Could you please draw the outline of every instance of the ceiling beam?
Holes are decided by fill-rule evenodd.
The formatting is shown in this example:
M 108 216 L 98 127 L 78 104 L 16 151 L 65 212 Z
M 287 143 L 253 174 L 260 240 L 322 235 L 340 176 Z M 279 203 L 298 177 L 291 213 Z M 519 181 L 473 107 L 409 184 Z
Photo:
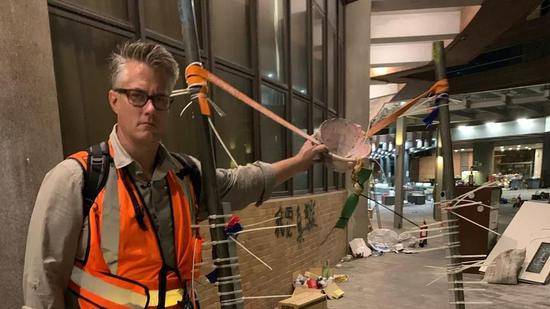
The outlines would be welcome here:
M 462 65 L 466 64 L 482 53 L 485 49 L 496 41 L 500 36 L 508 31 L 514 26 L 520 25 L 526 21 L 526 17 L 540 4 L 541 0 L 484 0 L 480 9 L 473 19 L 468 25 L 445 49 L 447 63 L 447 67 Z M 433 66 L 430 62 L 430 64 L 417 68 L 375 77 L 375 79 L 395 83 L 401 83 L 408 79 L 422 79 L 433 80 Z M 417 2 L 410 0 L 403 0 L 407 2 Z
M 442 40 L 450 40 L 454 38 L 458 33 L 449 33 L 447 34 L 430 35 L 412 36 L 390 37 L 375 38 L 371 38 L 370 43 L 373 44 L 388 44 L 398 43 L 421 42 L 428 42 Z
M 422 62 L 404 62 L 384 63 L 371 63 L 370 66 L 371 68 L 388 67 L 398 67 L 409 66 L 407 67 L 423 65 L 427 63 L 428 62 L 424 61 Z
M 372 0 L 372 12 L 381 12 L 403 10 L 414 10 L 425 9 L 438 8 L 455 7 L 475 5 L 479 5 L 484 1 L 480 0 Z

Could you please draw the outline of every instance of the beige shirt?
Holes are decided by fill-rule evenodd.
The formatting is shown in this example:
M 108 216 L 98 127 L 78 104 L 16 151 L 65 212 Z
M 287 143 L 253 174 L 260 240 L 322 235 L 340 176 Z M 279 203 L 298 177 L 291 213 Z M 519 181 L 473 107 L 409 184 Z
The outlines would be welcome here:
M 81 237 L 88 234 L 81 232 L 88 227 L 83 225 L 82 200 L 83 172 L 77 161 L 69 159 L 63 161 L 46 174 L 38 194 L 31 218 L 28 232 L 23 281 L 24 304 L 29 308 L 65 308 L 64 296 L 69 280 L 75 258 L 84 255 L 86 241 Z M 182 166 L 161 143 L 157 157 L 157 163 L 150 181 L 145 180 L 141 166 L 128 155 L 116 136 L 116 124 L 110 135 L 110 140 L 115 152 L 113 159 L 116 168 L 128 167 L 144 200 L 161 241 L 161 249 L 169 266 L 174 266 L 173 233 L 169 198 L 165 177 L 169 170 L 179 170 Z M 232 209 L 239 209 L 253 202 L 261 202 L 270 196 L 275 184 L 275 176 L 271 164 L 256 162 L 232 169 L 217 169 L 216 175 L 221 201 L 231 202 Z M 196 162 L 200 169 L 200 162 Z

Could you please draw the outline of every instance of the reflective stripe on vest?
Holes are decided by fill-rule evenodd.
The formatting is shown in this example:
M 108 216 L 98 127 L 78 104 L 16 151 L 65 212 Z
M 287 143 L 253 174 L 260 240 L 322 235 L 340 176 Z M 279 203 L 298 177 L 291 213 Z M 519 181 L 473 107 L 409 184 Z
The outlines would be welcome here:
M 145 308 L 147 305 L 147 291 L 143 290 L 145 294 L 141 294 L 131 290 L 120 287 L 114 284 L 109 283 L 84 271 L 74 265 L 70 280 L 79 287 L 82 288 L 95 295 L 100 295 L 100 299 L 91 299 L 91 301 L 96 302 L 100 305 L 102 305 L 101 298 L 116 304 L 133 308 Z
M 103 199 L 102 221 L 101 230 L 101 235 L 104 235 L 101 239 L 101 247 L 104 259 L 112 274 L 117 274 L 118 268 L 120 228 L 120 209 L 118 195 L 118 190 L 116 169 L 113 164 L 109 170 L 109 174 L 105 188 L 105 193 Z
M 83 271 L 79 268 L 75 266 L 73 269 L 71 276 L 71 282 L 93 294 L 100 295 L 102 299 L 116 304 L 133 308 L 144 308 L 147 304 L 147 294 L 143 295 L 134 291 L 122 288 L 116 285 L 103 281 L 103 280 Z M 180 288 L 166 291 L 165 307 L 174 306 L 183 301 L 184 290 Z M 148 290 L 149 300 L 148 306 L 157 306 L 159 298 L 159 290 Z

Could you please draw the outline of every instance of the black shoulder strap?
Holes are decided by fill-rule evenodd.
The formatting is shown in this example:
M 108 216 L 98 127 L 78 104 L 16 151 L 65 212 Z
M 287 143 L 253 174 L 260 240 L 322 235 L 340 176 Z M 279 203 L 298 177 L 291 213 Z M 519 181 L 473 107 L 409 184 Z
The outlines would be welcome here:
M 177 159 L 183 167 L 181 170 L 176 173 L 177 177 L 183 180 L 186 175 L 190 175 L 191 181 L 193 185 L 195 197 L 198 206 L 200 204 L 201 188 L 201 173 L 196 163 L 192 160 L 190 156 L 182 153 L 171 153 L 173 157 Z
M 88 152 L 87 171 L 84 176 L 83 197 L 83 211 L 84 219 L 86 219 L 93 204 L 97 196 L 105 185 L 109 172 L 111 158 L 109 154 L 108 146 L 106 142 L 102 142 L 89 147 Z

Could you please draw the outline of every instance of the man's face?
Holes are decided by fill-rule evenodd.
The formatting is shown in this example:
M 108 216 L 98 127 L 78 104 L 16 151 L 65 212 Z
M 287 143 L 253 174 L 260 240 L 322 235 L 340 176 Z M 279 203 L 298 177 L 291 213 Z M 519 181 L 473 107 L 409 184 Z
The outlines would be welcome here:
M 128 61 L 119 76 L 117 83 L 114 87 L 119 91 L 109 90 L 109 101 L 111 106 L 117 117 L 118 135 L 122 134 L 124 139 L 130 142 L 138 144 L 143 143 L 147 144 L 154 143 L 158 143 L 166 131 L 167 111 L 158 110 L 153 104 L 152 99 L 148 99 L 144 106 L 139 107 L 134 104 L 136 100 L 132 100 L 132 92 L 141 92 L 150 96 L 164 95 L 169 97 L 171 90 L 166 77 L 160 72 L 156 71 L 147 64 L 135 61 Z M 129 93 L 123 91 L 129 89 L 133 91 Z

